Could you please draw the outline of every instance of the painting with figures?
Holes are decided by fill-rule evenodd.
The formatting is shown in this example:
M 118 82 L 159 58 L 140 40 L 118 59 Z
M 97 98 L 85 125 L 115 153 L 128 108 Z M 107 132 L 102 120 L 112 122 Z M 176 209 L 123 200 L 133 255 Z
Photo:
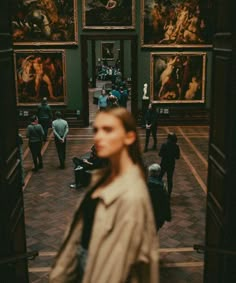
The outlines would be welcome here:
M 212 42 L 212 35 L 213 33 L 212 28 L 213 24 L 212 11 L 212 1 L 210 0 L 141 0 L 141 9 L 142 19 L 141 28 L 141 45 L 144 47 L 157 47 L 155 46 L 171 48 L 172 47 L 196 47 L 211 46 Z
M 205 89 L 206 57 L 206 53 L 196 52 L 183 52 L 179 53 L 169 52 L 164 53 L 151 53 L 151 100 L 158 103 L 205 103 Z
M 82 0 L 82 16 L 83 20 L 82 21 L 83 29 L 131 29 L 135 29 L 135 8 L 136 0 Z
M 14 45 L 61 45 L 59 44 L 68 45 L 74 45 L 78 44 L 77 1 L 75 0 L 43 0 L 39 1 L 31 0 L 12 0 L 13 5 L 11 5 L 11 20 L 13 39 Z
M 58 50 L 15 50 L 14 53 L 15 75 L 17 99 L 17 105 L 35 105 L 42 101 L 42 97 L 47 97 L 50 104 L 55 105 L 65 105 L 66 101 L 65 74 L 65 56 L 64 51 Z

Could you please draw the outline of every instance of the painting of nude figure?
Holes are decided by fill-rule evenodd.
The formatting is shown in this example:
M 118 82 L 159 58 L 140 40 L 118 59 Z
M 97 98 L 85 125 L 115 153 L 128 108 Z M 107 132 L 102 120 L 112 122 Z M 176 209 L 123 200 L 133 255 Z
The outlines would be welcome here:
M 141 0 L 141 17 L 142 21 L 141 26 L 141 43 L 142 47 L 165 47 L 169 48 L 174 47 L 201 47 L 212 46 L 213 25 L 212 0 L 168 0 L 170 1 L 162 0 Z
M 14 45 L 31 45 L 35 44 L 40 45 L 78 45 L 77 10 L 77 1 L 75 0 L 12 0 L 11 11 L 11 21 L 13 41 Z
M 43 97 L 47 97 L 50 104 L 53 105 L 66 105 L 65 70 L 65 57 L 64 50 L 39 50 L 41 51 L 33 50 L 15 50 L 14 55 L 15 75 L 16 87 L 17 105 L 35 105 L 41 102 Z
M 83 29 L 98 29 L 102 30 L 107 29 L 105 30 L 120 29 L 135 29 L 135 6 L 136 0 L 82 0 L 82 23 Z
M 170 52 L 162 53 L 151 53 L 151 73 L 150 71 L 151 78 L 151 100 L 158 103 L 205 103 L 205 84 L 206 62 L 206 53 L 198 52 L 178 52 L 180 53 Z

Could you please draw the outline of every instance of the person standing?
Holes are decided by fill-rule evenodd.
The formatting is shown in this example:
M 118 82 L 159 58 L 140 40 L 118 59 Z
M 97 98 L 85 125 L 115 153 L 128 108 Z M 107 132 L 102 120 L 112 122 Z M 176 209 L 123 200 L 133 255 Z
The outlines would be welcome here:
M 59 159 L 60 163 L 60 169 L 64 169 L 65 167 L 66 147 L 66 139 L 69 129 L 69 128 L 68 124 L 66 120 L 62 119 L 62 113 L 59 111 L 58 110 L 55 114 L 56 118 L 52 123 L 52 127 L 54 135 L 55 143 Z
M 44 141 L 48 140 L 47 139 L 48 131 L 48 127 L 49 129 L 52 118 L 52 113 L 51 108 L 48 104 L 47 97 L 43 97 L 41 104 L 38 107 L 37 115 L 39 120 L 39 122 L 42 126 L 44 131 Z
M 126 108 L 127 108 L 128 97 L 128 93 L 127 89 L 124 89 L 123 86 L 120 86 L 119 93 L 120 91 L 120 106 Z
M 119 87 L 116 85 L 112 85 L 111 95 L 115 96 L 117 99 L 119 105 L 120 102 L 120 96 Z
M 26 132 L 26 136 L 29 140 L 29 146 L 32 156 L 34 164 L 34 169 L 33 167 L 32 171 L 36 172 L 40 169 L 43 168 L 43 164 L 41 152 L 42 145 L 42 141 L 44 137 L 44 132 L 42 126 L 38 123 L 38 119 L 36 115 L 33 115 L 30 119 L 31 123 L 28 126 Z
M 149 177 L 148 178 L 148 182 L 147 182 L 150 195 L 154 213 L 155 218 L 156 228 L 158 230 L 164 225 L 165 221 L 171 221 L 171 217 L 170 202 L 168 193 L 166 187 L 165 183 L 160 179 L 160 175 L 161 169 L 160 165 L 156 163 L 152 163 L 148 168 Z
M 180 151 L 179 147 L 177 143 L 177 137 L 175 133 L 170 132 L 167 137 L 167 141 L 161 145 L 159 156 L 161 157 L 161 161 L 160 165 L 161 167 L 160 178 L 161 180 L 166 172 L 167 174 L 167 181 L 169 197 L 171 196 L 173 185 L 173 177 L 175 166 L 175 160 L 180 158 Z
M 157 149 L 157 133 L 158 119 L 158 115 L 155 104 L 151 103 L 150 103 L 148 107 L 148 109 L 145 115 L 145 124 L 146 132 L 145 145 L 144 152 L 147 152 L 149 143 L 150 135 L 152 135 L 153 139 L 153 145 L 152 149 L 155 150 Z
M 105 89 L 102 89 L 101 94 L 98 98 L 98 107 L 100 111 L 106 109 L 108 105 L 108 101 L 106 100 L 108 100 L 108 96 Z
M 151 203 L 146 183 L 145 173 L 140 150 L 135 120 L 131 113 L 122 107 L 117 108 L 110 108 L 97 113 L 94 124 L 94 142 L 98 157 L 108 159 L 108 164 L 105 168 L 93 171 L 91 181 L 80 200 L 71 223 L 64 238 L 64 242 L 59 250 L 49 277 L 49 283 L 62 283 L 71 282 L 96 283 L 100 282 L 119 283 L 131 282 L 144 283 L 159 283 L 158 268 L 158 240 Z

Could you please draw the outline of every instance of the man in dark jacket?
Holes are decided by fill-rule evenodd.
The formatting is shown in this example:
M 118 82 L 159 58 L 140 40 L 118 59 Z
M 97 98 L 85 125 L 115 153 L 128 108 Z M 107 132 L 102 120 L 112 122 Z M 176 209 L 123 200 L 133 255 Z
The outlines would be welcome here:
M 35 172 L 39 169 L 43 168 L 42 155 L 41 156 L 42 141 L 44 136 L 44 132 L 42 127 L 39 123 L 38 125 L 38 119 L 36 115 L 33 115 L 30 120 L 31 122 L 28 126 L 26 132 L 26 136 L 29 140 L 29 146 L 32 156 L 34 164 L 34 168 L 31 170 Z
M 150 135 L 152 135 L 153 139 L 153 145 L 152 149 L 155 150 L 156 150 L 157 146 L 157 131 L 158 117 L 158 113 L 157 113 L 155 104 L 150 103 L 147 111 L 145 115 L 145 119 L 146 135 L 145 145 L 144 152 L 146 152 L 148 151 L 148 147 Z
M 160 176 L 161 168 L 159 164 L 154 163 L 148 167 L 149 174 L 148 181 L 148 187 L 150 195 L 153 208 L 154 216 L 155 217 L 156 229 L 159 230 L 163 225 L 165 221 L 170 221 L 171 219 L 171 214 L 169 197 L 164 183 L 160 178 Z
M 159 155 L 161 158 L 161 171 L 160 176 L 161 180 L 165 173 L 167 173 L 167 178 L 168 190 L 169 196 L 171 196 L 173 184 L 173 177 L 175 166 L 175 160 L 180 158 L 180 151 L 179 147 L 177 143 L 177 136 L 173 133 L 169 133 L 167 137 L 167 142 L 162 144 L 160 150 Z
M 52 118 L 52 113 L 51 108 L 48 104 L 46 96 L 45 98 L 44 96 L 41 103 L 38 107 L 38 111 L 37 114 L 39 121 L 39 122 L 42 126 L 44 131 L 44 141 L 46 141 L 48 132 Z

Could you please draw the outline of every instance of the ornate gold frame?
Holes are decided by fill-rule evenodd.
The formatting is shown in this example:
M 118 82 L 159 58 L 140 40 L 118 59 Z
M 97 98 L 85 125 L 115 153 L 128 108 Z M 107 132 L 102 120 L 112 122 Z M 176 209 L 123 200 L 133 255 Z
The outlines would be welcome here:
M 131 0 L 131 7 L 128 7 L 127 14 L 124 6 L 117 7 L 117 6 L 110 10 L 105 8 L 106 6 L 100 3 L 100 5 L 96 7 L 96 1 L 94 1 L 94 6 L 88 7 L 88 0 L 82 0 L 82 27 L 85 31 L 86 29 L 101 30 L 124 30 L 131 29 L 131 30 L 135 29 L 136 19 L 135 15 L 136 7 L 136 0 Z M 90 12 L 90 20 L 94 20 L 94 23 L 89 23 L 88 18 Z M 114 14 L 115 9 L 119 11 Z M 116 17 L 118 13 L 120 16 Z M 125 20 L 127 21 L 125 24 Z M 116 2 L 118 1 L 113 1 Z M 103 20 L 104 17 L 104 22 Z M 131 17 L 131 22 L 130 20 Z
M 140 22 L 141 40 L 141 47 L 152 48 L 162 47 L 165 48 L 181 48 L 185 47 L 192 48 L 207 48 L 212 47 L 213 24 L 212 13 L 212 1 L 208 0 L 186 1 L 187 0 L 173 1 L 170 5 L 170 1 L 166 2 L 169 4 L 159 3 L 157 0 L 155 5 L 153 4 L 154 0 L 141 0 L 141 18 Z
M 12 9 L 12 19 L 11 17 L 13 40 L 13 44 L 17 46 L 33 46 L 68 45 L 78 45 L 78 16 L 77 0 L 69 0 L 62 2 L 65 3 L 60 5 L 54 0 L 50 0 L 51 2 L 45 0 L 37 1 L 39 2 L 32 1 L 27 5 L 23 5 L 21 0 L 14 0 L 15 4 Z
M 169 103 L 173 104 L 180 103 L 205 103 L 205 88 L 206 66 L 206 52 L 154 52 L 150 54 L 150 98 L 155 103 Z
M 66 105 L 66 90 L 65 67 L 65 50 L 53 49 L 55 50 L 27 49 L 21 50 L 14 50 L 14 57 L 15 79 L 17 103 L 18 106 L 30 106 L 39 104 L 44 96 L 48 97 L 49 105 Z

